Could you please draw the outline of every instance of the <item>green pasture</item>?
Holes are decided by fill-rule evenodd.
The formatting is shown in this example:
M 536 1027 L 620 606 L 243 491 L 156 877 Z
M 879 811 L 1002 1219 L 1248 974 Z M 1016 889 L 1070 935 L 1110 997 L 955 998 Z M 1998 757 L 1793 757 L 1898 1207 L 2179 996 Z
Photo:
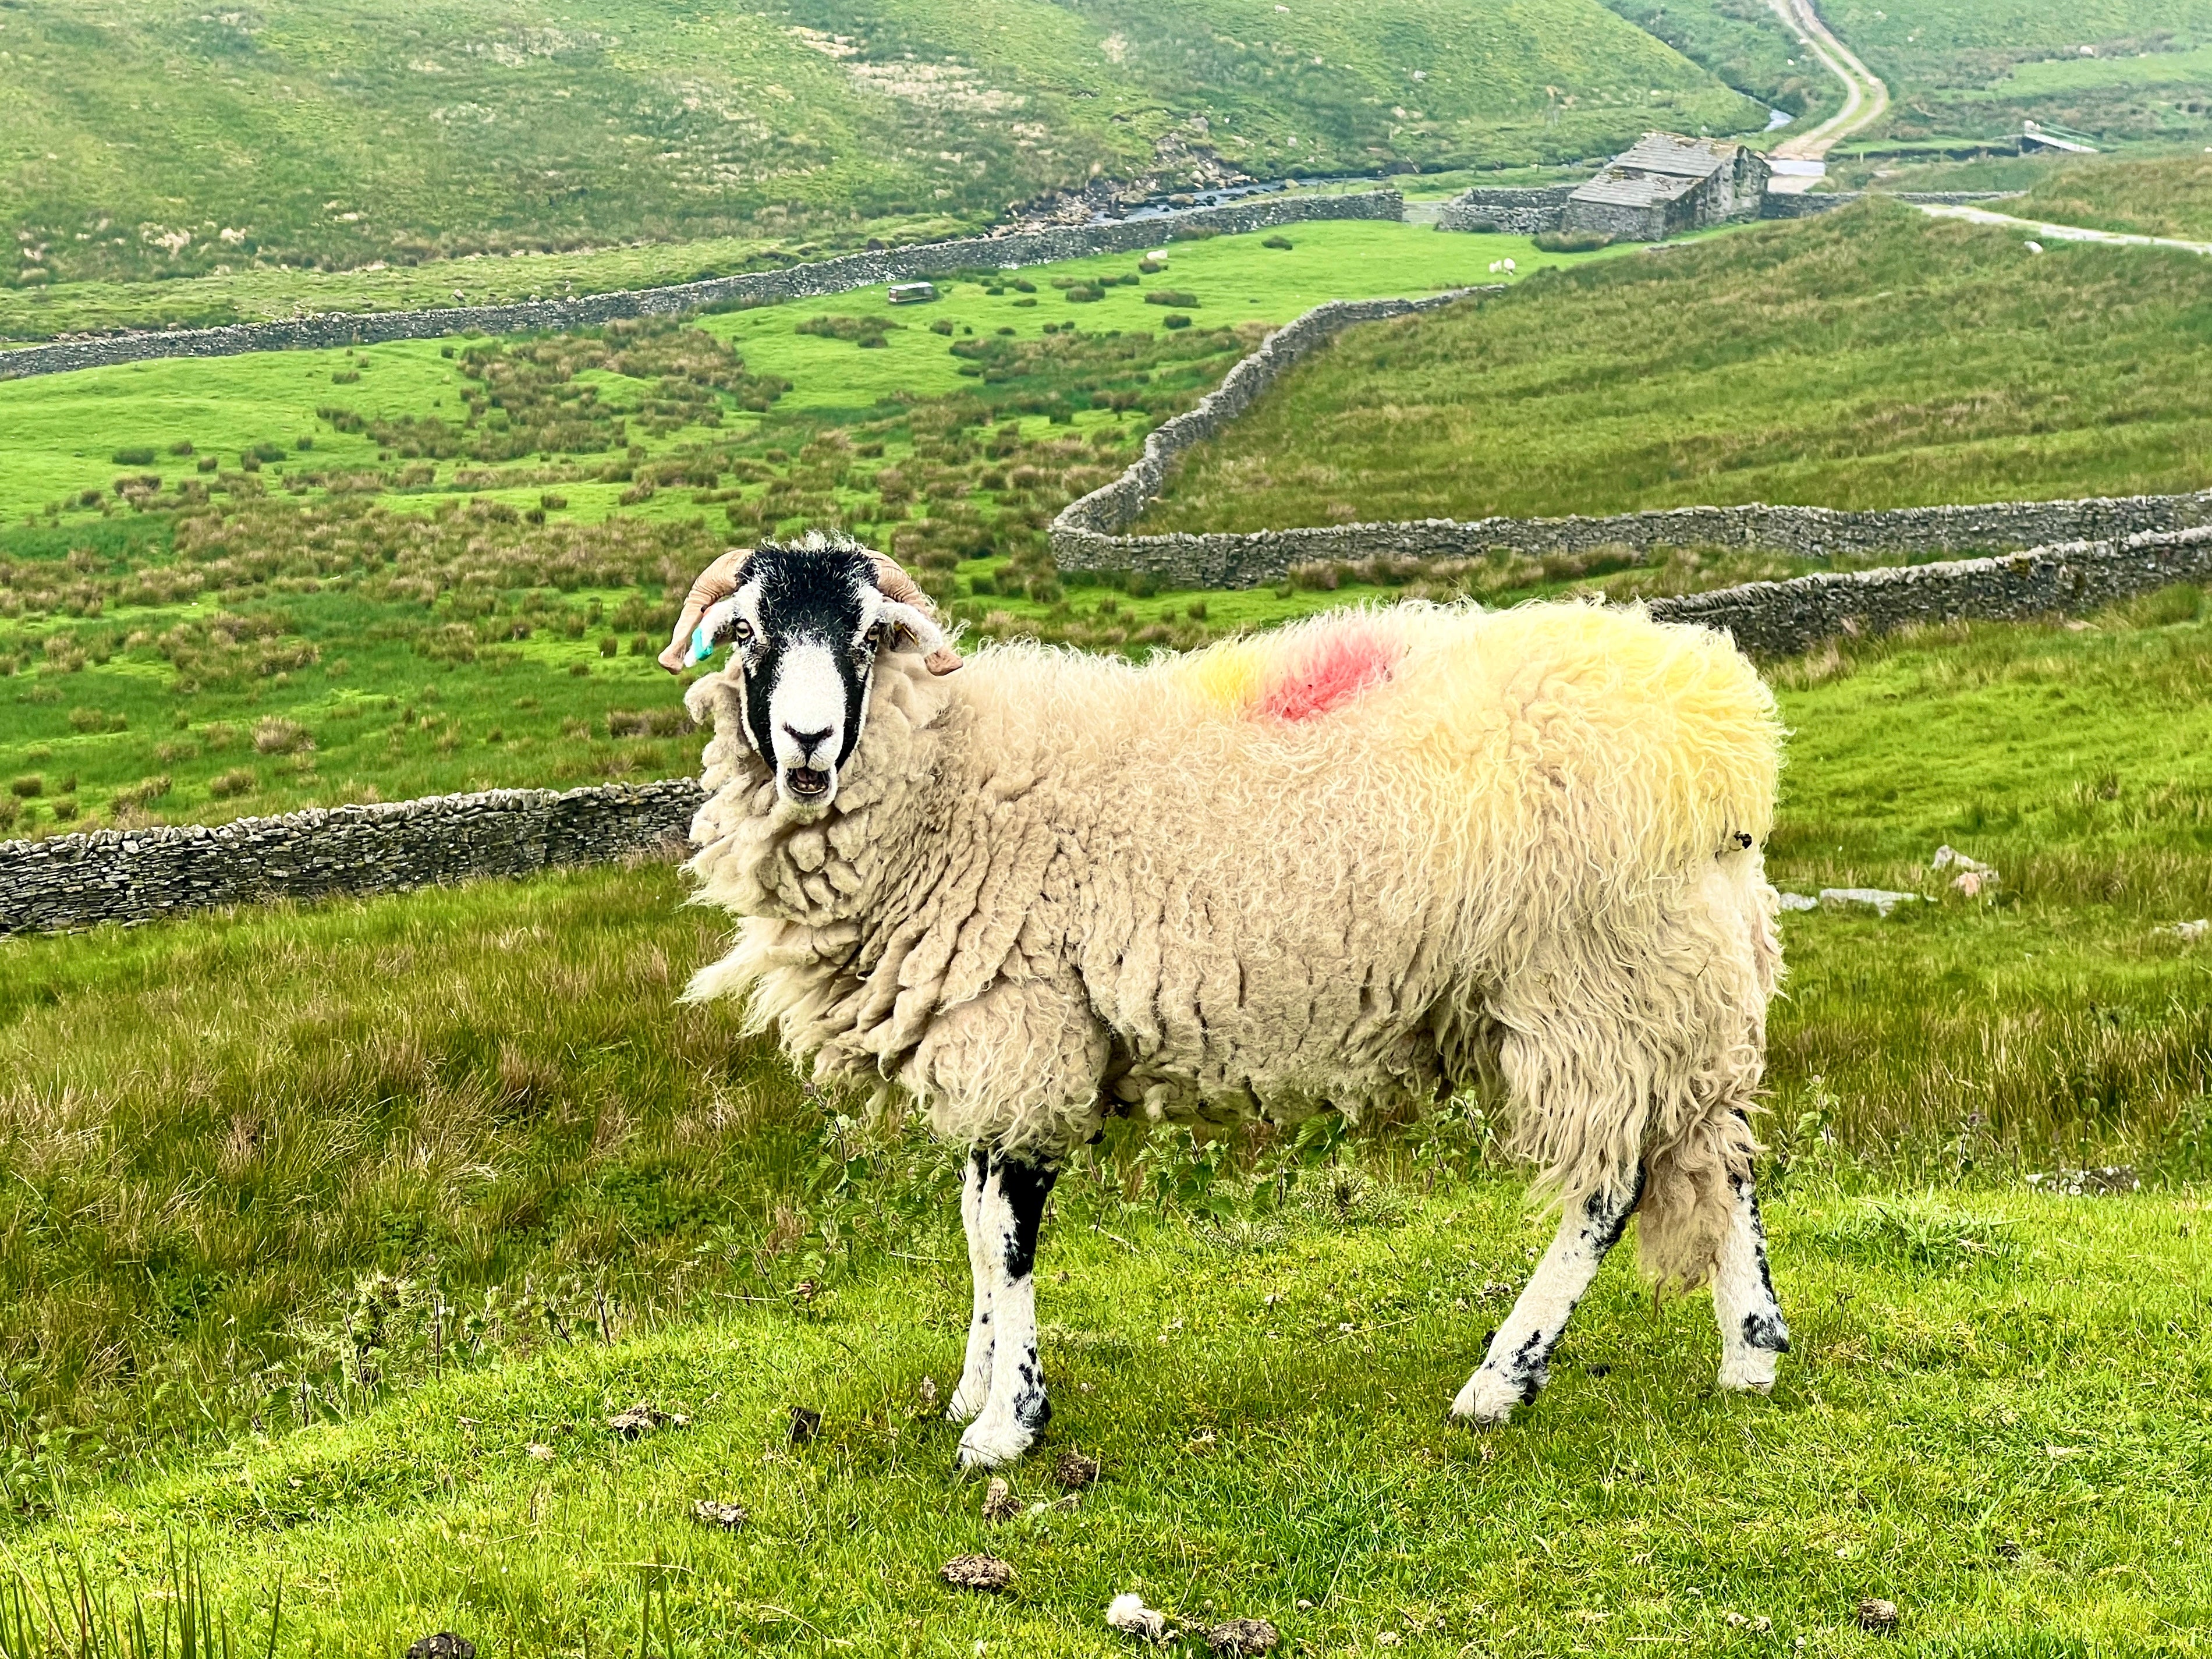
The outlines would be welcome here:
M 2212 166 L 2202 153 L 2146 161 L 2099 161 L 2081 163 L 2049 173 L 2013 209 L 2023 216 L 2112 230 L 2195 240 L 2212 240 Z
M 1877 0 L 1830 0 L 1820 8 L 1824 21 L 1887 83 L 1893 99 L 1889 114 L 1865 136 L 1876 145 L 2001 139 L 2020 132 L 2024 119 L 2087 131 L 2104 148 L 2136 149 L 2185 143 L 2201 149 L 2208 135 L 2207 101 L 2212 75 L 2203 49 L 2212 41 L 2212 8 L 2201 0 L 2087 0 L 2078 5 L 2053 6 L 2033 0 L 1935 0 L 1892 6 Z
M 1226 433 L 1188 459 L 1143 529 L 1245 530 L 1345 520 L 1585 513 L 1759 501 L 1850 507 L 2197 490 L 2212 477 L 2212 411 L 2203 394 L 2212 337 L 2212 266 L 2190 254 L 2076 244 L 2032 253 L 2021 235 L 1869 203 L 1808 222 L 1770 227 L 1539 278 L 1443 313 L 1362 326 L 1294 370 Z
M 356 313 L 431 309 L 462 303 L 481 305 L 676 284 L 858 250 L 870 238 L 898 244 L 940 240 L 962 234 L 966 222 L 938 213 L 822 228 L 812 240 L 759 234 L 550 252 L 519 248 L 502 254 L 472 253 L 408 265 L 379 262 L 349 269 L 268 265 L 153 281 L 82 279 L 0 288 L 0 341 L 43 340 L 64 332 L 276 320 L 307 313 Z
M 936 305 L 889 307 L 884 288 L 708 316 L 698 325 L 735 346 L 753 372 L 781 375 L 793 383 L 776 410 L 863 411 L 896 397 L 939 397 L 963 388 L 951 337 L 931 331 L 930 324 L 1032 337 L 1070 324 L 1087 332 L 1158 329 L 1174 309 L 1146 303 L 1151 292 L 1192 291 L 1200 302 L 1183 313 L 1208 327 L 1284 321 L 1327 298 L 1412 294 L 1492 281 L 1488 264 L 1511 256 L 1524 273 L 1590 257 L 1543 254 L 1524 238 L 1442 234 L 1425 226 L 1325 221 L 1290 228 L 1288 249 L 1266 247 L 1264 234 L 1170 243 L 1162 225 L 1163 271 L 1106 289 L 1095 302 L 1072 306 L 1054 282 L 1137 276 L 1138 253 L 1066 262 L 1005 273 L 1009 288 L 994 296 L 975 281 L 944 283 L 946 297 Z M 13 519 L 64 502 L 64 524 L 92 512 L 76 499 L 94 489 L 110 503 L 118 475 L 155 473 L 168 485 L 198 477 L 206 459 L 235 469 L 240 451 L 264 442 L 286 450 L 290 468 L 345 473 L 378 467 L 377 446 L 366 436 L 333 430 L 317 411 L 337 405 L 376 418 L 459 411 L 452 339 L 313 351 L 259 353 L 215 359 L 169 359 L 0 383 L 0 517 Z M 815 316 L 853 316 L 882 322 L 882 349 L 860 350 L 850 341 L 797 333 L 799 324 Z M 580 494 L 571 511 L 604 516 L 617 491 Z M 647 454 L 680 448 L 703 435 L 696 429 L 646 441 Z M 153 448 L 153 463 L 121 466 L 112 457 L 127 448 Z M 421 506 L 441 493 L 412 491 L 406 499 Z M 168 453 L 179 442 L 194 446 L 191 456 Z M 313 439 L 313 453 L 297 452 L 301 435 Z M 641 386 L 610 388 L 635 399 Z
M 1559 161 L 1609 153 L 1654 123 L 1726 131 L 1764 124 L 1758 103 L 1592 0 L 1316 0 L 1279 11 L 1259 0 L 1100 0 L 1076 9 L 1039 0 L 915 0 L 859 6 L 807 0 L 771 12 L 702 12 L 659 0 L 599 0 L 549 20 L 508 0 L 291 4 L 242 12 L 99 9 L 78 0 L 21 0 L 0 18 L 0 64 L 15 101 L 0 149 L 0 224 L 16 254 L 0 271 L 10 287 L 439 264 L 471 253 L 550 252 L 716 239 L 819 242 L 879 222 L 938 216 L 979 228 L 1020 204 L 1102 177 L 1182 190 L 1238 169 L 1263 177 Z M 79 325 L 113 296 L 97 293 L 44 313 L 48 326 Z
M 1535 1408 L 1478 1437 L 1440 1417 L 1544 1240 L 1474 1097 L 1411 1129 L 1218 1143 L 1120 1124 L 1061 1183 L 1039 1259 L 1043 1351 L 1056 1411 L 1043 1450 L 1009 1475 L 1020 1516 L 988 1525 L 940 1417 L 967 1319 L 951 1160 L 919 1134 L 831 1116 L 725 1008 L 673 1005 L 723 932 L 657 865 L 0 943 L 0 1237 L 8 1562 L 64 1614 L 77 1574 L 112 1613 L 179 1594 L 173 1547 L 243 1647 L 386 1652 L 441 1627 L 506 1652 L 783 1650 L 1105 1652 L 1105 1602 L 1133 1589 L 1188 1630 L 1228 1616 L 1265 1616 L 1304 1651 L 1490 1652 L 2189 1653 L 2212 1606 L 2204 1302 L 2212 1287 L 2207 948 L 2161 930 L 2212 908 L 2212 774 L 2203 759 L 2212 599 L 2184 587 L 2071 626 L 1977 625 L 1858 643 L 1771 667 L 1793 744 L 1769 868 L 1785 891 L 1876 883 L 1922 895 L 1888 916 L 1826 908 L 1784 917 L 1790 994 L 1774 1008 L 1766 1212 L 1795 1346 L 1771 1400 L 1720 1398 L 1705 1298 L 1653 1303 L 1623 1254 L 1586 1299 Z M 957 1595 L 935 1570 L 975 1548 L 1014 1564 L 1006 1597 Z M 1999 866 L 1995 896 L 1962 896 L 1928 863 L 1945 842 Z M 2063 1199 L 2026 1179 L 2088 1165 L 2144 1191 Z M 642 1400 L 690 1419 L 625 1445 L 605 1419 Z M 1097 1457 L 1103 1476 L 1071 1504 L 1050 1471 L 1066 1448 Z M 743 1505 L 735 1532 L 694 1521 L 697 1499 Z M 1898 1604 L 1894 1635 L 1859 1627 L 1866 1597 Z M 823 1413 L 818 1438 L 791 1439 L 794 1407 Z

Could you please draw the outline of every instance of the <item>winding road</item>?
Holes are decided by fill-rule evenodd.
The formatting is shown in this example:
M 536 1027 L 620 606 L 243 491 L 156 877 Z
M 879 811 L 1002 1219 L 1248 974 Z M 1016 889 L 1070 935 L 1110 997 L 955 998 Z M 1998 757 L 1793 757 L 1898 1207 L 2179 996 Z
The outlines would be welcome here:
M 1782 141 L 1770 154 L 1777 167 L 1769 190 L 1777 194 L 1802 193 L 1825 173 L 1825 155 L 1837 142 L 1867 127 L 1886 113 L 1890 100 L 1887 86 L 1826 27 L 1809 0 L 1768 0 L 1769 6 L 1796 32 L 1822 64 L 1845 87 L 1845 101 L 1838 112 L 1814 128 Z

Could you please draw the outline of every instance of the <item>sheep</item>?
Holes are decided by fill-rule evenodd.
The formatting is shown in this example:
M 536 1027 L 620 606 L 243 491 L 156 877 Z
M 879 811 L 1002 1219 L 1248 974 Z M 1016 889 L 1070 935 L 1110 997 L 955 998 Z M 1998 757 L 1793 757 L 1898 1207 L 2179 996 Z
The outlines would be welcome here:
M 1500 266 L 1504 274 L 1510 276 L 1517 274 L 1517 263 L 1510 257 L 1500 260 Z
M 1018 1458 L 1050 1414 L 1036 1344 L 1033 1268 L 1043 1206 L 1063 1161 L 1115 1113 L 1194 1124 L 1388 1113 L 1486 1082 L 1503 1090 L 1508 1146 L 1535 1167 L 1534 1192 L 1562 1211 L 1556 1237 L 1449 1411 L 1471 1424 L 1499 1424 L 1535 1397 L 1570 1314 L 1634 1212 L 1643 1267 L 1662 1285 L 1712 1285 L 1724 1389 L 1767 1390 L 1789 1335 L 1771 1283 L 1752 1170 L 1766 1009 L 1782 965 L 1759 845 L 1771 825 L 1780 741 L 1771 696 L 1724 635 L 1580 602 L 1496 611 L 1416 603 L 1338 612 L 1144 665 L 1029 644 L 985 646 L 965 665 L 915 586 L 882 555 L 821 535 L 726 555 L 695 586 L 663 662 L 678 667 L 731 641 L 732 658 L 686 694 L 693 718 L 712 728 L 689 869 L 698 897 L 738 916 L 732 949 L 690 980 L 689 999 L 734 998 L 822 1083 L 860 1082 L 922 1109 L 938 1135 L 966 1149 L 962 1200 L 974 1296 L 963 1370 L 950 1402 L 966 1468 Z

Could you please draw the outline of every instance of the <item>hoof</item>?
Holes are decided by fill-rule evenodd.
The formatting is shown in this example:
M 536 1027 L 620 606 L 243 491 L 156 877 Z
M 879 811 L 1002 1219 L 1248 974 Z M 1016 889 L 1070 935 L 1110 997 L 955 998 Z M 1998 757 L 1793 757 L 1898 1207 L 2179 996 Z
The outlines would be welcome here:
M 945 1412 L 946 1420 L 957 1423 L 966 1423 L 979 1416 L 988 1401 L 991 1379 L 987 1369 L 981 1376 L 964 1375 L 952 1394 Z
M 1769 1350 L 1754 1349 L 1724 1358 L 1718 1371 L 1717 1386 L 1723 1391 L 1770 1395 L 1776 1380 L 1778 1356 Z
M 1035 1433 L 1017 1422 L 993 1423 L 980 1420 L 970 1425 L 959 1442 L 957 1463 L 963 1470 L 994 1468 L 1019 1459 L 1035 1442 Z
M 1521 1392 L 1510 1386 L 1499 1374 L 1486 1367 L 1476 1370 L 1451 1404 L 1449 1415 L 1454 1420 L 1478 1427 L 1506 1422 L 1516 1407 L 1524 1402 Z

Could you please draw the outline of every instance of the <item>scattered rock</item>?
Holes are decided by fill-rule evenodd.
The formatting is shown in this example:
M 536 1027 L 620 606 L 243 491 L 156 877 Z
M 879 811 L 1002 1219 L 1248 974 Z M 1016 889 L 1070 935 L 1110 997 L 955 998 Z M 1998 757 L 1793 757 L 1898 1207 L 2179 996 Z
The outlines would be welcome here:
M 696 1501 L 691 1510 L 695 1522 L 727 1531 L 734 1531 L 744 1526 L 750 1518 L 747 1510 L 739 1504 L 708 1499 Z
M 1147 1607 L 1138 1594 L 1130 1591 L 1116 1596 L 1109 1606 L 1104 1618 L 1110 1628 L 1148 1641 L 1159 1642 L 1165 1632 L 1166 1622 L 1164 1614 Z
M 1379 1632 L 1376 1639 L 1378 1646 L 1389 1648 L 1395 1648 L 1401 1645 L 1402 1639 L 1397 1632 L 1385 1630 Z
M 1265 1620 L 1233 1619 L 1214 1626 L 1206 1631 L 1205 1637 L 1209 1647 L 1218 1655 L 1255 1659 L 1273 1649 L 1280 1639 L 1276 1627 Z
M 1862 1601 L 1857 1607 L 1856 1615 L 1857 1624 L 1863 1629 L 1875 1633 L 1887 1633 L 1894 1631 L 1899 1624 L 1899 1612 L 1895 1603 L 1886 1600 L 1869 1598 Z
M 2175 938 L 2185 942 L 2192 942 L 2203 939 L 2212 932 L 2212 919 L 2200 919 L 2193 921 L 2183 921 L 2153 930 L 2157 933 Z
M 1070 1492 L 1079 1491 L 1095 1483 L 1099 1478 L 1100 1466 L 1097 1461 L 1073 1449 L 1061 1452 L 1054 1465 L 1052 1478 L 1063 1490 Z
M 476 1659 L 477 1648 L 469 1639 L 451 1632 L 441 1631 L 417 1639 L 407 1650 L 406 1659 Z
M 1021 1513 L 1021 1505 L 1012 1494 L 1009 1484 L 1005 1479 L 994 1477 L 989 1482 L 982 1504 L 982 1517 L 988 1522 L 997 1524 L 1011 1521 Z
M 534 1460 L 549 1462 L 554 1460 L 555 1453 L 550 1446 L 543 1443 L 532 1442 L 526 1448 L 527 1455 Z
M 2027 1183 L 2038 1190 L 2062 1196 L 2102 1195 L 2139 1191 L 2142 1184 L 2133 1166 L 2104 1166 L 2029 1174 Z
M 664 1411 L 647 1402 L 641 1401 L 607 1419 L 609 1427 L 626 1440 L 635 1441 L 660 1429 L 687 1427 L 690 1420 L 688 1416 Z
M 1778 894 L 1779 908 L 1785 912 L 1798 912 L 1811 911 L 1819 908 L 1819 900 L 1813 896 L 1789 892 L 1782 892 Z
M 819 1437 L 823 1422 L 822 1414 L 817 1411 L 803 1407 L 794 1406 L 790 1408 L 787 1437 L 789 1444 L 796 1446 L 810 1443 Z
M 1820 904 L 1836 907 L 1862 905 L 1872 908 L 1882 917 L 1887 917 L 1898 904 L 1918 902 L 1917 894 L 1868 888 L 1832 888 L 1821 890 L 1818 896 Z
M 1015 1577 L 1013 1566 L 1000 1559 L 983 1554 L 969 1554 L 953 1558 L 940 1569 L 940 1579 L 952 1588 L 994 1593 L 1004 1591 Z
M 1759 1633 L 1769 1632 L 1771 1628 L 1771 1619 L 1765 1615 L 1747 1616 L 1734 1611 L 1724 1613 L 1724 1620 L 1731 1627 Z

